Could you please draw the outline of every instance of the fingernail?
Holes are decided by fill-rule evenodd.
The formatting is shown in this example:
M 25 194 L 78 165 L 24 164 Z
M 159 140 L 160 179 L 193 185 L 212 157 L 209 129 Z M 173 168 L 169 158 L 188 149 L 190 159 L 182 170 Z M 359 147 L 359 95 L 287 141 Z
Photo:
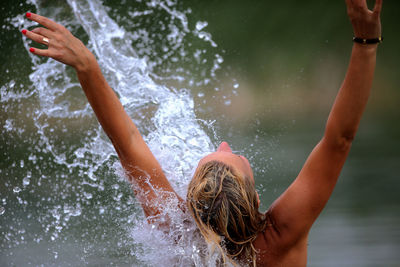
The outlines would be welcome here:
M 32 47 L 28 50 L 33 53 L 35 52 L 35 49 Z
M 22 34 L 26 35 L 27 31 L 28 30 L 24 29 L 20 32 L 22 32 Z
M 26 15 L 26 17 L 31 17 L 31 13 L 29 12 L 27 12 Z

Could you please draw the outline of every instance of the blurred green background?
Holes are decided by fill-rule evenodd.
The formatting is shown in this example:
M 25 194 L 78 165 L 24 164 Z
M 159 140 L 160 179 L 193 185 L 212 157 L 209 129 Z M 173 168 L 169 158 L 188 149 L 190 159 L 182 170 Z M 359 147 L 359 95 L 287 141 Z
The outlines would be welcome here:
M 247 156 L 254 167 L 257 184 L 264 211 L 277 198 L 296 176 L 309 153 L 322 136 L 325 122 L 337 91 L 344 77 L 352 46 L 352 29 L 347 17 L 344 1 L 320 0 L 298 1 L 278 1 L 196 0 L 177 3 L 183 8 L 190 8 L 193 12 L 188 16 L 191 27 L 198 21 L 208 21 L 208 26 L 204 29 L 211 34 L 224 60 L 216 79 L 209 86 L 188 88 L 192 91 L 196 105 L 196 112 L 199 118 L 215 120 L 215 134 L 209 132 L 215 143 L 225 140 L 232 144 L 233 149 Z M 379 47 L 376 74 L 371 97 L 347 162 L 331 199 L 312 230 L 309 242 L 309 266 L 400 266 L 400 178 L 400 112 L 398 107 L 400 98 L 400 54 L 398 50 L 400 38 L 398 33 L 400 1 L 384 1 L 382 16 L 384 43 Z M 29 84 L 28 75 L 31 71 L 30 60 L 23 48 L 20 33 L 8 25 L 7 19 L 26 12 L 29 7 L 25 2 L 3 1 L 1 6 L 0 75 L 0 87 L 13 80 L 17 83 Z M 12 187 L 6 187 L 8 163 L 13 160 L 18 160 L 18 154 L 23 154 L 29 145 L 22 140 L 14 139 L 2 131 L 0 158 L 10 154 L 9 149 L 21 144 L 12 159 L 1 160 L 0 193 L 4 194 Z M 104 4 L 110 7 L 112 16 L 123 15 L 125 3 L 107 0 Z M 12 115 L 0 108 L 0 127 L 4 127 L 5 120 Z M 64 1 L 52 1 L 51 5 L 65 5 Z M 232 102 L 228 105 L 224 104 L 225 96 Z M 1 224 L 7 224 L 0 215 Z M 374 1 L 368 1 L 371 7 Z M 236 83 L 240 86 L 233 88 Z

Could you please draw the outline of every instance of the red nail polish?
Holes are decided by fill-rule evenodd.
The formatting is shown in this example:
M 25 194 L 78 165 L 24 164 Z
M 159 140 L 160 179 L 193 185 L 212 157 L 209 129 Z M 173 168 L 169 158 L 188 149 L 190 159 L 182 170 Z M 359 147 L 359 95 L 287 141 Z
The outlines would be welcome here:
M 26 17 L 31 17 L 31 13 L 29 12 L 27 12 L 26 15 Z
M 34 53 L 35 51 L 35 49 L 31 47 L 29 50 L 30 52 Z
M 22 34 L 26 35 L 27 31 L 28 30 L 24 29 L 20 32 L 22 32 Z

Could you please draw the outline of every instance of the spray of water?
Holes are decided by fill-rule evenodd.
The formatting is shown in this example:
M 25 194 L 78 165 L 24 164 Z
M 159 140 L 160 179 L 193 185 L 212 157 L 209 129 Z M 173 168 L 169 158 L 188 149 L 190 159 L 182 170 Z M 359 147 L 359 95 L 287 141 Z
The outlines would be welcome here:
M 11 165 L 1 175 L 14 175 L 15 179 L 6 182 L 7 193 L 0 202 L 1 230 L 4 240 L 0 242 L 1 258 L 6 262 L 18 265 L 26 260 L 33 264 L 58 265 L 63 263 L 168 266 L 212 266 L 212 255 L 206 264 L 201 256 L 204 252 L 204 244 L 198 238 L 192 220 L 174 210 L 169 210 L 173 227 L 168 235 L 147 224 L 140 208 L 123 177 L 117 156 L 111 144 L 96 121 L 90 107 L 86 101 L 73 70 L 51 59 L 43 59 L 29 54 L 33 71 L 29 74 L 30 85 L 16 88 L 14 80 L 1 87 L 1 103 L 4 111 L 20 110 L 14 115 L 9 114 L 2 131 L 13 140 L 15 149 L 22 149 L 24 154 L 19 162 L 14 161 L 11 152 L 6 159 Z M 195 119 L 193 99 L 189 90 L 179 87 L 166 86 L 171 80 L 181 85 L 196 86 L 208 84 L 224 59 L 217 53 L 207 54 L 204 48 L 215 49 L 216 45 L 209 34 L 203 30 L 208 24 L 201 21 L 190 27 L 188 21 L 189 10 L 179 10 L 177 2 L 168 0 L 137 1 L 131 5 L 121 3 L 127 16 L 111 18 L 109 11 L 99 0 L 69 0 L 52 7 L 46 1 L 31 0 L 36 12 L 48 16 L 64 25 L 86 42 L 97 58 L 107 80 L 118 95 L 127 112 L 137 125 L 176 190 L 181 196 L 185 196 L 186 186 L 199 159 L 215 148 L 203 129 L 208 124 Z M 14 28 L 28 28 L 34 24 L 20 15 L 10 20 Z M 144 28 L 142 24 L 155 19 L 158 23 L 154 27 Z M 31 256 L 23 253 L 25 247 L 30 247 Z M 189 48 L 193 43 L 200 43 L 199 48 Z M 30 44 L 24 39 L 24 46 L 28 50 Z M 19 139 L 24 145 L 18 146 Z

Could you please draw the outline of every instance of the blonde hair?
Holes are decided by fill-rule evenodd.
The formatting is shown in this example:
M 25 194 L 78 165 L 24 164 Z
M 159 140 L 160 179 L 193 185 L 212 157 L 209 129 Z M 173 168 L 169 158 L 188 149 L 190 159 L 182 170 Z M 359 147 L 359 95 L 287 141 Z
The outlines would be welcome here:
M 256 192 L 254 183 L 248 177 L 244 177 L 231 166 L 219 161 L 211 161 L 204 164 L 197 169 L 189 186 L 187 196 L 187 205 L 195 220 L 200 231 L 207 242 L 215 245 L 222 251 L 222 262 L 226 264 L 225 253 L 232 263 L 239 262 L 242 264 L 256 266 L 257 252 L 252 243 L 256 239 L 257 235 L 265 229 L 266 221 L 263 214 L 258 211 L 258 197 Z

